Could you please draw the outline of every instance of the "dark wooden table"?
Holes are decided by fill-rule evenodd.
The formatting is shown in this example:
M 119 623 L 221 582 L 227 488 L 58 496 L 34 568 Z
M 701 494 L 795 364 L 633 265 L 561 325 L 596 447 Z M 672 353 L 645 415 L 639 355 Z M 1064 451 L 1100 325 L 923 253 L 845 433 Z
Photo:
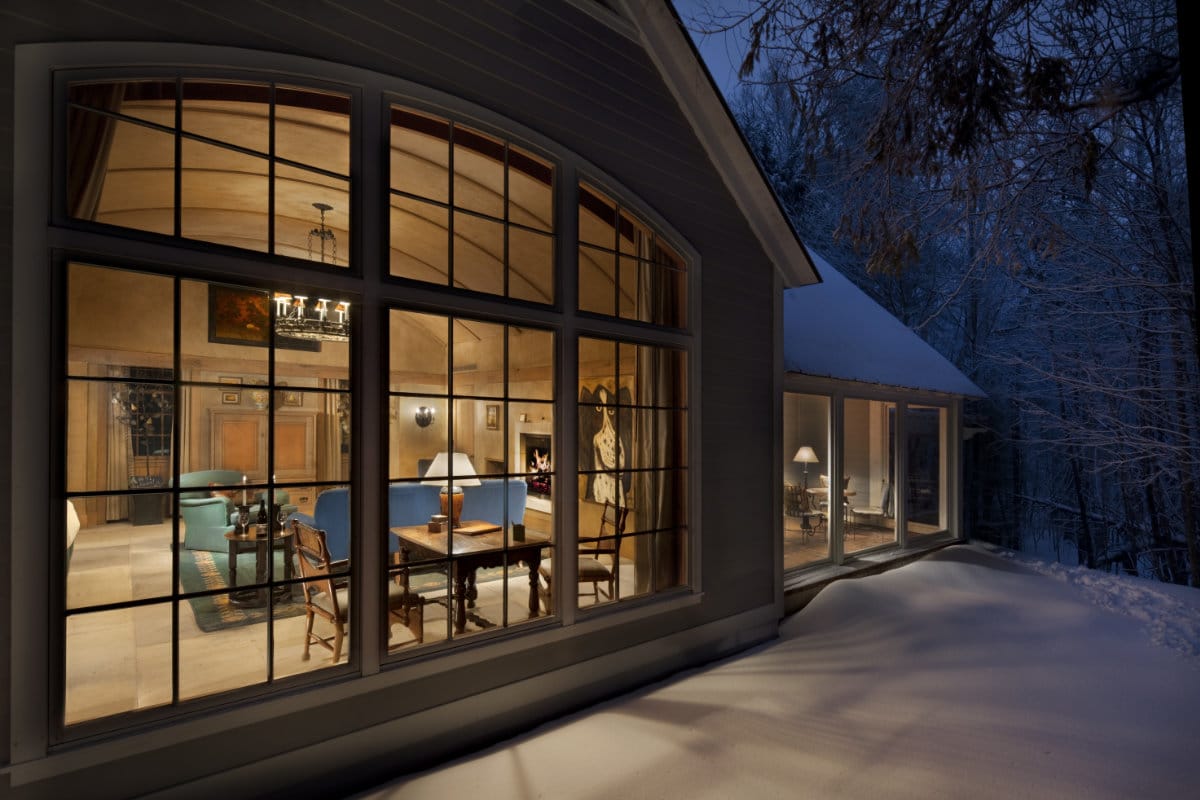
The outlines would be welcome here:
M 475 584 L 477 569 L 524 562 L 529 572 L 529 612 L 531 618 L 539 615 L 539 603 L 537 570 L 542 558 L 542 549 L 550 544 L 548 535 L 527 530 L 523 541 L 509 541 L 506 550 L 503 532 L 500 526 L 480 521 L 465 521 L 453 533 L 429 531 L 427 525 L 394 527 L 389 531 L 401 541 L 397 563 L 443 559 L 451 561 L 455 608 L 454 631 L 459 634 L 465 630 L 468 606 L 474 608 L 477 592 Z
M 268 563 L 275 544 L 281 544 L 284 552 L 284 578 L 290 580 L 293 576 L 293 557 L 294 551 L 293 532 L 288 529 L 277 531 L 265 536 L 257 536 L 252 525 L 250 534 L 240 536 L 232 531 L 224 534 L 229 543 L 228 554 L 231 592 L 230 603 L 242 607 L 261 607 L 267 604 L 266 588 L 249 589 L 238 592 L 237 567 L 239 553 L 248 551 L 252 546 L 255 550 L 255 570 L 254 583 L 261 586 L 268 582 Z M 277 601 L 291 599 L 292 589 L 290 585 L 275 588 Z

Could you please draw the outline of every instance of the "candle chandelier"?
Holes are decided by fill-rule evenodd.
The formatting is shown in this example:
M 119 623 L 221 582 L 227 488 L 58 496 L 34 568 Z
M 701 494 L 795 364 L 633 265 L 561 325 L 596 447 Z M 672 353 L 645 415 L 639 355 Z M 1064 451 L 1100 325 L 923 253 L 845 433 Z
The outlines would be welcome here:
M 325 341 L 349 341 L 349 311 L 350 305 L 348 301 L 335 301 L 323 298 L 311 299 L 304 295 L 281 293 L 275 293 L 276 315 L 275 327 L 277 336 L 298 339 Z

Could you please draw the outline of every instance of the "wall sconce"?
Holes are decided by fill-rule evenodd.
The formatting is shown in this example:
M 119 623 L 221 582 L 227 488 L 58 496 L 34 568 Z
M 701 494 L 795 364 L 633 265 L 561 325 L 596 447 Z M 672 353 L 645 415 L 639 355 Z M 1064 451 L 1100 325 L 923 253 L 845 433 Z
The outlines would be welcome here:
M 422 428 L 428 427 L 433 422 L 435 414 L 433 408 L 425 406 L 419 406 L 416 411 L 414 418 L 417 425 Z

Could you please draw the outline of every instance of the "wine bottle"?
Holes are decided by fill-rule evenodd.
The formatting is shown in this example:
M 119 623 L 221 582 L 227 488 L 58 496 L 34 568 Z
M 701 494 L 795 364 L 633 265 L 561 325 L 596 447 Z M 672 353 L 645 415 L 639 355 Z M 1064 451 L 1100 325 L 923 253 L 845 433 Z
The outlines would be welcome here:
M 268 515 L 265 500 L 260 499 L 256 527 L 256 535 L 264 537 L 268 534 Z

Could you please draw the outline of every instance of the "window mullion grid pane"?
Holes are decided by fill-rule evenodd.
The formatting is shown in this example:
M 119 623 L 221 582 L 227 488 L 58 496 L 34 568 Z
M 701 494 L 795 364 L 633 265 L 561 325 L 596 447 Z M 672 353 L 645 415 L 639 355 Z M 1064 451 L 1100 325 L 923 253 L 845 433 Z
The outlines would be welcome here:
M 504 155 L 503 162 L 503 197 L 502 201 L 503 215 L 503 240 L 502 249 L 503 286 L 502 293 L 505 298 L 510 297 L 510 237 L 509 233 L 510 215 L 509 168 L 509 142 L 505 138 L 503 146 Z M 505 352 L 507 357 L 507 334 L 505 340 Z M 507 387 L 507 378 L 504 385 Z M 507 602 L 504 607 L 507 609 Z
M 183 85 L 182 78 L 177 76 L 176 80 L 174 113 L 174 132 L 173 199 L 173 237 L 182 237 L 182 123 Z
M 180 570 L 180 534 L 181 515 L 177 512 L 172 514 L 171 526 L 172 578 L 171 596 L 172 600 L 171 629 L 171 706 L 177 706 L 180 701 L 180 628 L 179 619 L 182 609 Z M 179 419 L 182 395 L 182 314 L 182 282 L 177 276 L 173 282 L 173 384 L 175 397 L 174 406 L 175 420 Z M 182 441 L 182 425 L 177 422 L 172 427 L 172 475 L 181 475 Z M 178 510 L 181 491 L 179 482 L 175 481 L 172 489 L 171 508 Z M 177 87 L 176 114 L 177 130 L 180 122 L 181 87 Z M 177 179 L 176 184 L 176 225 L 180 224 L 178 196 L 179 183 Z M 176 177 L 180 173 L 177 160 Z
M 452 288 L 456 285 L 454 280 L 456 261 L 454 242 L 454 235 L 457 213 L 455 198 L 455 153 L 456 123 L 451 119 L 449 126 L 447 165 L 448 163 L 447 178 L 448 183 L 447 192 L 448 203 L 447 222 L 447 285 Z
M 613 254 L 613 282 L 612 315 L 619 318 L 620 312 L 620 265 L 621 251 L 620 242 L 622 213 L 620 203 L 614 203 L 613 236 L 612 250 Z M 615 382 L 613 386 L 619 386 Z

